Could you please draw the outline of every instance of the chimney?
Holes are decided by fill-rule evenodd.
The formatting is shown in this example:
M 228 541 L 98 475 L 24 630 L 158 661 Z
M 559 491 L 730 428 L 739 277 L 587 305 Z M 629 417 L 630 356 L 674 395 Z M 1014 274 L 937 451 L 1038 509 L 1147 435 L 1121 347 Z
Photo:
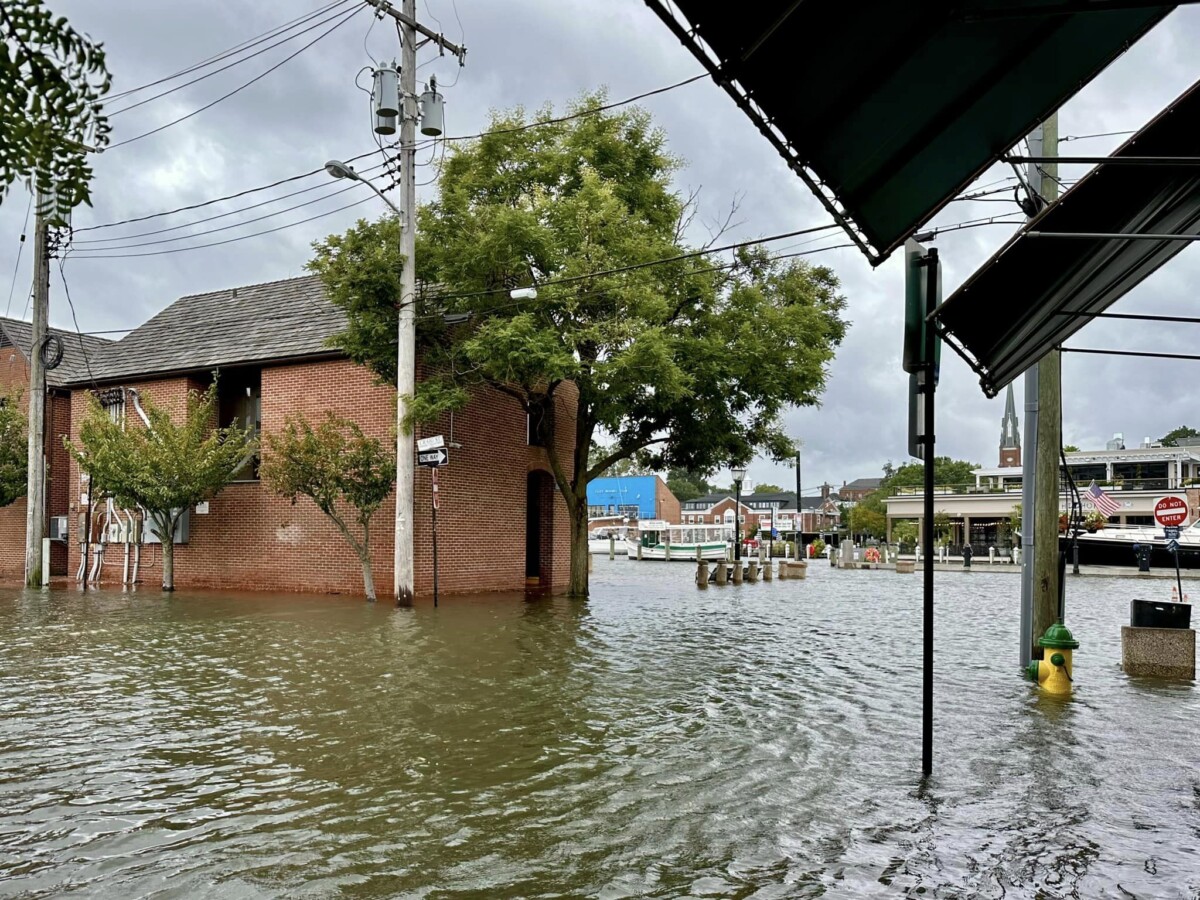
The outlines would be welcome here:
M 828 502 L 830 493 L 831 487 L 827 482 L 822 485 L 821 492 L 822 502 Z

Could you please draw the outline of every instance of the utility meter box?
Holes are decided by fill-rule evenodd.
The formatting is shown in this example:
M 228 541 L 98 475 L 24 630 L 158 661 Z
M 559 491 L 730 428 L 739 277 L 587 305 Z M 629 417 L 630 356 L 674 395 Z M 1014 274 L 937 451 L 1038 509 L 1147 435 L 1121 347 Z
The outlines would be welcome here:
M 190 527 L 190 509 L 185 509 L 176 524 L 173 540 L 175 544 L 187 543 L 189 539 Z M 144 544 L 158 544 L 162 542 L 153 519 L 147 518 L 145 522 L 144 537 Z

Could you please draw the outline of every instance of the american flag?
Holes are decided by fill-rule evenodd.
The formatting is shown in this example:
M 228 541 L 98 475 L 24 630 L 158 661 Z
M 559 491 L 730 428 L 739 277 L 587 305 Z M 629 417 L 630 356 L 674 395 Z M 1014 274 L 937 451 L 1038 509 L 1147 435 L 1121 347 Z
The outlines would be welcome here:
M 1086 492 L 1087 495 L 1098 511 L 1108 518 L 1117 515 L 1121 510 L 1121 505 L 1107 494 L 1092 480 Z

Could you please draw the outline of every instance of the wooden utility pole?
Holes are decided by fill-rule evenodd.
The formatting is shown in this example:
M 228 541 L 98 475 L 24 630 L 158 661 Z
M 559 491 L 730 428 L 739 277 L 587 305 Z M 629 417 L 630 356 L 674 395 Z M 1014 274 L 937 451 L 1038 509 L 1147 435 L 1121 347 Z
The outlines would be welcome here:
M 53 196 L 48 200 L 39 194 L 37 198 L 37 211 L 34 244 L 33 311 L 31 344 L 29 353 L 26 550 L 25 555 L 25 582 L 28 587 L 40 587 L 43 577 L 43 566 L 48 565 L 48 560 L 44 560 L 42 550 L 45 531 L 45 476 L 46 470 L 45 447 L 45 372 L 43 357 L 48 327 L 49 275 L 49 227 L 47 203 L 53 203 Z
M 1038 399 L 1037 444 L 1034 458 L 1027 460 L 1025 466 L 1035 468 L 1034 553 L 1032 587 L 1033 605 L 1031 658 L 1040 659 L 1043 653 L 1036 643 L 1059 614 L 1060 574 L 1059 520 L 1060 514 L 1060 455 L 1062 440 L 1061 352 L 1053 349 L 1038 362 Z M 1042 156 L 1058 156 L 1058 112 L 1049 117 L 1042 126 Z M 1051 203 L 1058 198 L 1058 164 L 1039 164 L 1041 172 L 1041 195 Z
M 416 77 L 418 32 L 444 50 L 451 52 L 463 63 L 466 51 L 417 21 L 416 0 L 403 0 L 401 12 L 384 0 L 367 0 L 368 4 L 395 20 L 401 36 L 400 98 L 401 216 L 400 250 L 402 257 L 398 330 L 397 373 L 397 448 L 394 565 L 394 592 L 398 606 L 412 606 L 414 594 L 414 440 L 412 430 L 404 425 L 408 406 L 415 393 L 416 340 L 415 315 L 415 208 L 416 204 L 415 151 L 416 122 L 419 114 Z

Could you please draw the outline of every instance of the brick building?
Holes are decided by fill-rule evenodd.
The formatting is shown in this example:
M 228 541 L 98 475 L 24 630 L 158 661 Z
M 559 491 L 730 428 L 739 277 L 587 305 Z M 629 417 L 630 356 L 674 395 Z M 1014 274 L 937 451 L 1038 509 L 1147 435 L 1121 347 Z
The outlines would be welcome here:
M 342 312 L 329 303 L 316 277 L 302 277 L 181 298 L 121 340 L 91 350 L 88 369 L 64 384 L 69 390 L 69 432 L 76 436 L 92 394 L 132 427 L 141 427 L 134 404 L 135 395 L 172 410 L 181 410 L 188 390 L 205 390 L 217 370 L 222 421 L 252 422 L 265 434 L 280 429 L 288 416 L 302 414 L 315 423 L 329 411 L 356 421 L 366 434 L 392 442 L 396 407 L 395 393 L 328 343 L 345 326 Z M 569 530 L 566 507 L 552 480 L 545 450 L 517 400 L 493 390 L 479 390 L 464 411 L 417 432 L 417 437 L 443 433 L 450 448 L 450 464 L 439 471 L 439 587 L 444 593 L 566 587 L 569 570 Z M 293 505 L 258 481 L 255 466 L 206 504 L 191 509 L 175 543 L 175 581 L 183 589 L 199 587 L 362 593 L 358 559 L 330 521 L 306 498 Z M 432 590 L 430 470 L 418 467 L 415 488 L 415 590 L 420 595 Z M 87 497 L 87 485 L 72 461 L 67 479 L 71 534 L 68 567 L 73 574 L 80 563 L 83 511 L 90 500 L 96 520 L 104 520 L 104 504 Z M 392 585 L 394 499 L 376 513 L 371 543 L 374 576 L 382 596 Z M 574 394 L 556 393 L 557 450 L 568 467 L 573 449 Z M 151 587 L 161 575 L 161 549 L 151 536 L 141 549 L 140 583 Z M 120 584 L 125 557 L 119 543 L 106 551 L 101 583 Z
M 748 530 L 758 528 L 765 531 L 773 527 L 782 535 L 795 535 L 797 507 L 795 491 L 742 494 L 739 516 L 742 527 Z M 800 520 L 801 534 L 807 539 L 837 530 L 840 512 L 837 502 L 837 495 L 831 493 L 828 485 L 823 485 L 821 496 L 803 498 Z M 732 527 L 736 500 L 733 492 L 718 492 L 682 502 L 681 513 L 683 524 L 725 524 Z
M 66 515 L 69 501 L 69 457 L 62 439 L 70 433 L 71 390 L 64 386 L 86 376 L 86 357 L 98 354 L 109 341 L 91 336 L 83 336 L 51 328 L 45 358 L 52 363 L 61 349 L 57 364 L 46 370 L 46 496 L 47 516 Z M 0 318 L 0 392 L 6 400 L 20 396 L 21 408 L 28 409 L 32 323 L 8 318 Z M 20 582 L 24 577 L 27 500 L 21 497 L 9 506 L 0 508 L 0 580 Z M 51 545 L 49 572 L 51 576 L 66 574 L 67 569 L 67 542 L 56 540 Z

